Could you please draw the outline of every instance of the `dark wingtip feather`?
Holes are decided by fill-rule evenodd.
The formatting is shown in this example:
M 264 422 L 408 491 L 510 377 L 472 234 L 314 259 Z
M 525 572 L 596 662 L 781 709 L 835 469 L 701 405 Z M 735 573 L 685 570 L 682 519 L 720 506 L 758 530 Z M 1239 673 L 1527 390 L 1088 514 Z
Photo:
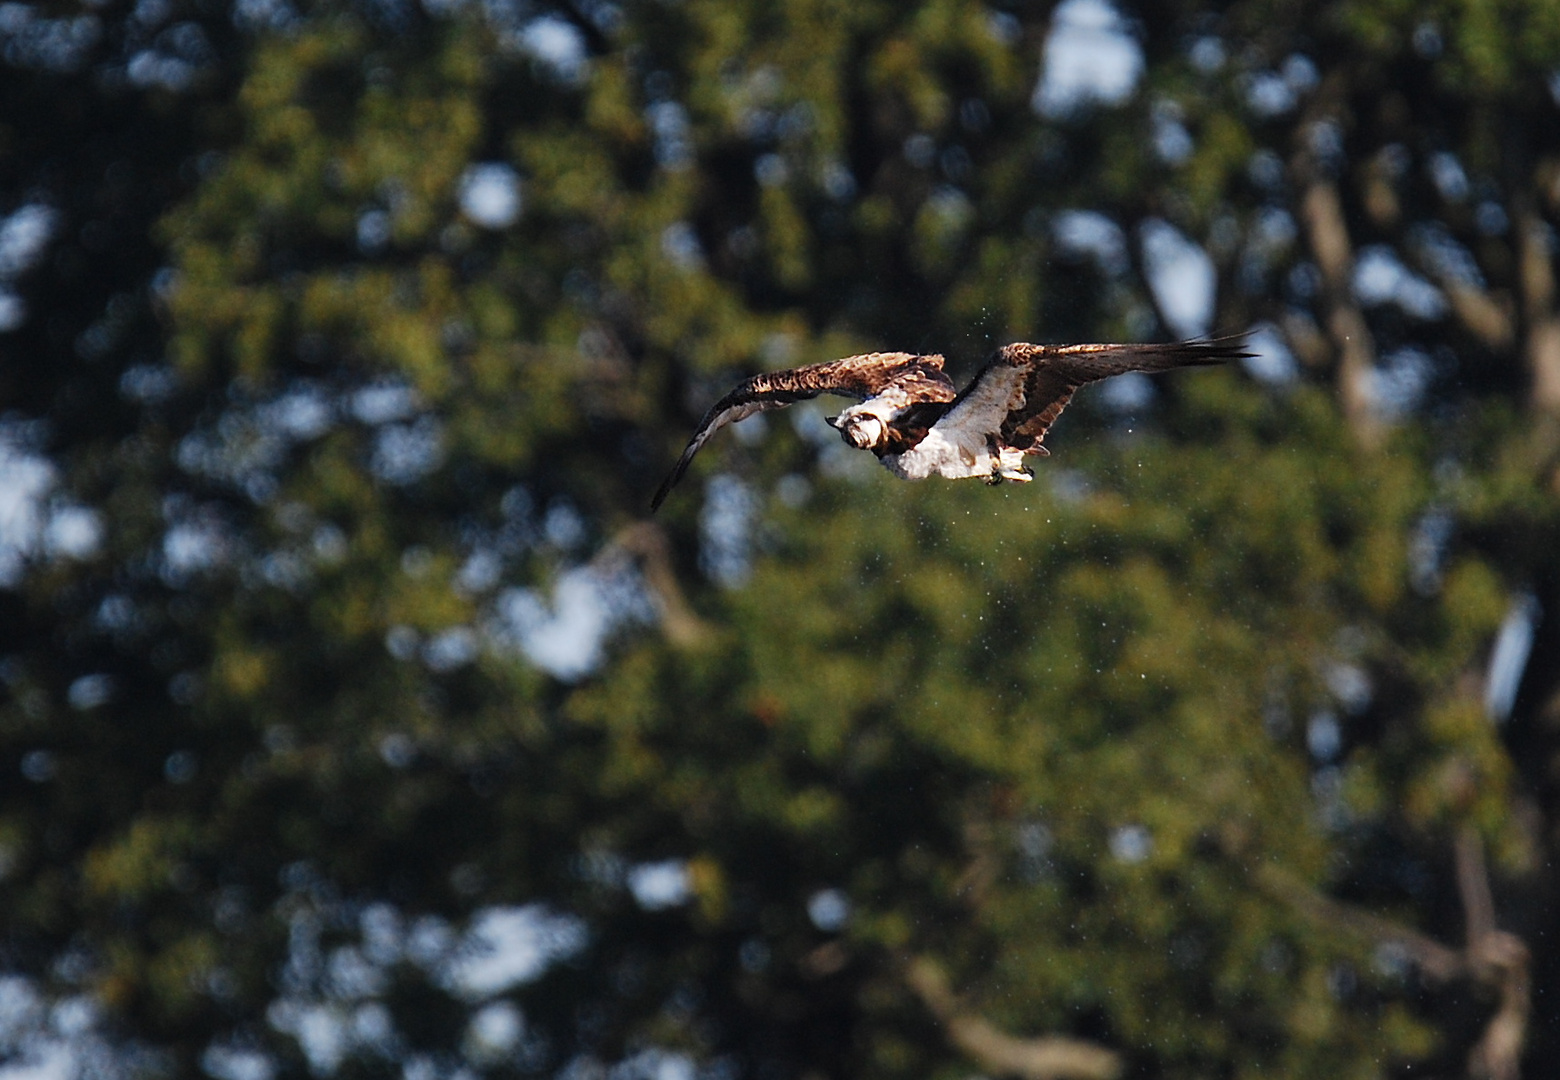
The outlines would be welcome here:
M 1192 339 L 1176 343 L 1169 347 L 1185 366 L 1197 366 L 1214 365 L 1247 358 L 1256 355 L 1245 348 L 1246 334 L 1242 332 L 1214 337 Z
M 657 512 L 671 490 L 680 480 L 686 471 L 691 455 L 685 454 L 676 464 L 662 482 L 653 496 L 650 503 L 650 510 L 652 514 Z
M 707 437 L 707 430 L 710 418 L 707 416 L 698 433 L 688 444 L 675 464 L 652 497 L 650 508 L 652 514 L 656 512 L 674 487 L 678 484 L 685 474 L 693 458 Z M 711 409 L 712 415 L 717 410 Z
M 650 513 L 655 514 L 659 509 L 669 492 L 672 485 L 671 477 L 668 477 L 659 487 L 652 497 L 650 504 Z

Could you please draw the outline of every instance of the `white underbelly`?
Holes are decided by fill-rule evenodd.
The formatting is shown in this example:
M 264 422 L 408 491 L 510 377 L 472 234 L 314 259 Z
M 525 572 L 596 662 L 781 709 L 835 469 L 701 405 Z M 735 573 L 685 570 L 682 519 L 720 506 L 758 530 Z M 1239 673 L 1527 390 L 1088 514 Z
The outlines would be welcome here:
M 983 439 L 974 445 L 948 438 L 944 433 L 934 428 L 914 448 L 901 455 L 885 455 L 881 460 L 890 471 L 903 478 L 917 480 L 936 475 L 952 479 L 974 477 L 989 477 L 998 463 Z
M 951 437 L 935 428 L 915 447 L 902 455 L 885 455 L 881 460 L 885 467 L 901 478 L 917 480 L 936 475 L 951 479 L 978 477 L 993 482 L 1002 479 L 1024 482 L 1032 479 L 1032 474 L 1024 465 L 1024 451 L 1005 446 L 995 453 L 984 437 L 974 444 Z

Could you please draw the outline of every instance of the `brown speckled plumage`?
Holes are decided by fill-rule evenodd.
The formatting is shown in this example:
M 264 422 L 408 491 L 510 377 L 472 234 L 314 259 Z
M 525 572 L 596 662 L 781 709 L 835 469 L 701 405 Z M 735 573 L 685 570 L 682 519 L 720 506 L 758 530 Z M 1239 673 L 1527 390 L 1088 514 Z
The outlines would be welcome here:
M 759 374 L 745 380 L 708 410 L 687 447 L 651 501 L 655 511 L 684 474 L 694 455 L 716 430 L 752 415 L 825 394 L 845 396 L 883 408 L 890 418 L 873 452 L 891 461 L 914 450 L 935 428 L 962 439 L 974 434 L 995 453 L 1004 448 L 1041 456 L 1048 454 L 1042 440 L 1079 387 L 1129 371 L 1158 372 L 1181 367 L 1216 364 L 1247 356 L 1240 336 L 1159 344 L 1089 344 L 1056 346 L 1015 343 L 1002 347 L 963 390 L 957 392 L 943 370 L 943 356 L 895 352 L 866 354 L 798 368 Z
M 694 455 L 716 430 L 761 411 L 771 410 L 825 394 L 849 397 L 861 401 L 885 395 L 903 396 L 905 404 L 953 401 L 957 391 L 942 369 L 943 356 L 881 351 L 797 368 L 757 374 L 741 383 L 708 409 L 693 437 L 651 501 L 652 511 L 657 510 L 673 486 L 681 479 Z

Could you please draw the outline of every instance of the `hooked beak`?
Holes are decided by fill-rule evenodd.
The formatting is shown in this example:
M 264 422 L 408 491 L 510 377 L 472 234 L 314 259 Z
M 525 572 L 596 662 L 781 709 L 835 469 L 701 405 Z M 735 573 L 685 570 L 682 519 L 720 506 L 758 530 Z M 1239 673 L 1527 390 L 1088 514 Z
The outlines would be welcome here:
M 829 416 L 824 418 L 826 423 L 837 429 L 839 426 L 840 415 L 836 415 L 834 416 Z

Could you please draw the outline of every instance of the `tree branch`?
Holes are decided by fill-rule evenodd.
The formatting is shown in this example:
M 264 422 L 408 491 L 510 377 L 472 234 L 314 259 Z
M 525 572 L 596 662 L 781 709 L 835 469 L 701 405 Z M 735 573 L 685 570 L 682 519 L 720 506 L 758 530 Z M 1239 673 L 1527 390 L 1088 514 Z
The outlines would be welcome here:
M 1475 978 L 1497 989 L 1500 1004 L 1469 1056 L 1469 1074 L 1482 1080 L 1519 1080 L 1520 1062 L 1531 1006 L 1530 952 L 1519 937 L 1496 928 L 1494 903 L 1482 841 L 1476 830 L 1466 825 L 1460 829 L 1453 843 L 1457 882 L 1465 913 L 1469 965 Z
M 1342 931 L 1358 940 L 1399 946 L 1426 976 L 1437 982 L 1446 982 L 1470 974 L 1469 967 L 1463 954 L 1418 931 L 1336 900 L 1315 889 L 1290 872 L 1265 863 L 1255 871 L 1254 880 L 1259 889 L 1271 897 L 1291 907 L 1313 924 Z
M 1465 916 L 1466 940 L 1470 946 L 1496 930 L 1494 903 L 1483 852 L 1483 842 L 1477 831 L 1466 825 L 1459 829 L 1453 843 L 1456 878 Z
M 1325 366 L 1329 358 L 1329 343 L 1308 312 L 1288 308 L 1281 317 L 1280 326 L 1291 349 L 1306 367 L 1319 369 Z
M 1120 1054 L 1087 1041 L 1064 1036 L 1021 1038 L 1004 1033 L 985 1019 L 963 1011 L 938 964 L 920 956 L 906 963 L 905 981 L 946 1029 L 950 1042 L 986 1070 L 998 1075 L 1022 1077 L 1026 1080 L 1114 1080 L 1124 1070 Z
M 659 614 L 662 628 L 671 642 L 679 646 L 690 646 L 706 639 L 711 633 L 709 626 L 694 612 L 680 586 L 673 568 L 669 543 L 662 528 L 653 522 L 641 521 L 620 530 L 595 558 L 598 565 L 608 565 L 616 560 L 631 559 L 637 562 Z
M 1465 329 L 1493 351 L 1504 351 L 1511 348 L 1516 338 L 1515 319 L 1510 297 L 1504 292 L 1496 293 L 1460 278 L 1433 259 L 1416 252 L 1415 264 L 1435 280 L 1447 299 L 1453 314 Z
M 1305 234 L 1322 279 L 1323 322 L 1338 356 L 1338 391 L 1345 418 L 1360 444 L 1372 449 L 1381 442 L 1382 429 L 1371 403 L 1370 382 L 1375 360 L 1373 341 L 1362 312 L 1352 295 L 1354 261 L 1349 234 L 1337 185 L 1317 164 L 1308 149 L 1297 155 L 1294 168 L 1303 188 L 1299 208 Z
M 1289 167 L 1298 196 L 1297 212 L 1306 241 L 1321 277 L 1319 321 L 1331 339 L 1337 359 L 1337 390 L 1344 417 L 1359 444 L 1369 449 L 1380 445 L 1384 429 L 1372 403 L 1371 380 L 1375 363 L 1374 343 L 1362 312 L 1353 296 L 1354 252 L 1337 181 L 1317 150 L 1316 139 L 1322 125 L 1335 120 L 1346 91 L 1339 72 L 1324 80 L 1302 122 L 1294 130 L 1294 150 Z
M 1523 348 L 1530 379 L 1530 403 L 1537 412 L 1560 416 L 1560 311 L 1556 310 L 1556 281 L 1553 264 L 1553 232 L 1534 206 L 1530 195 L 1522 190 L 1513 199 L 1511 212 L 1518 257 L 1518 275 L 1526 333 Z
M 1453 949 L 1417 931 L 1328 897 L 1292 874 L 1273 865 L 1263 865 L 1254 872 L 1254 881 L 1263 892 L 1296 910 L 1309 921 L 1334 931 L 1341 930 L 1359 940 L 1393 944 L 1403 949 L 1426 977 L 1441 983 L 1467 977 L 1497 991 L 1498 1007 L 1469 1056 L 1469 1074 L 1479 1080 L 1517 1080 L 1531 1007 L 1530 954 L 1524 942 L 1514 934 L 1496 929 L 1494 904 L 1482 842 L 1473 828 L 1465 826 L 1453 841 L 1457 881 L 1465 915 L 1468 939 L 1465 950 Z

